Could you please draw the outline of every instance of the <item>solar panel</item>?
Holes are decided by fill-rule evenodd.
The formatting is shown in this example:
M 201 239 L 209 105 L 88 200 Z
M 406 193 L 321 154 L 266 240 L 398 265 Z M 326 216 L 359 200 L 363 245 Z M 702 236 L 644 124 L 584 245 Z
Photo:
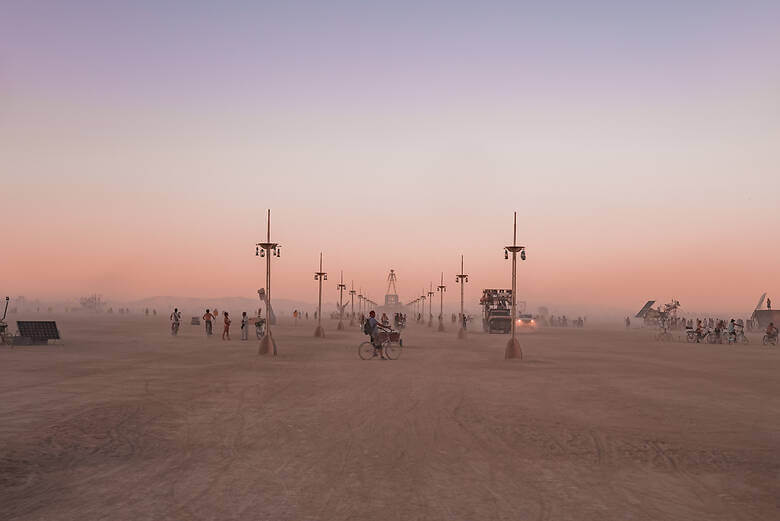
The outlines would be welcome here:
M 644 318 L 655 302 L 655 300 L 651 300 L 646 302 L 646 303 L 643 307 L 635 316 L 635 318 Z
M 17 328 L 21 337 L 30 338 L 33 343 L 40 343 L 44 344 L 48 342 L 48 340 L 56 340 L 60 338 L 57 326 L 55 321 L 17 321 Z

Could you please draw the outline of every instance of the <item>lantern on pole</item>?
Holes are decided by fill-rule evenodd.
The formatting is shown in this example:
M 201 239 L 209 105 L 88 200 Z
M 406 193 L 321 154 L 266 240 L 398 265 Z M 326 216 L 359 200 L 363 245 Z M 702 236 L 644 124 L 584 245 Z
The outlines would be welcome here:
M 512 320 L 511 337 L 507 344 L 505 351 L 505 359 L 523 358 L 523 352 L 519 342 L 516 336 L 516 324 L 517 320 L 516 305 L 517 300 L 516 295 L 516 281 L 517 253 L 521 252 L 521 259 L 525 261 L 525 246 L 521 246 L 517 245 L 516 238 L 517 227 L 516 218 L 516 212 L 514 212 L 514 224 L 513 245 L 505 247 L 505 259 L 508 259 L 508 255 L 511 251 L 512 257 L 512 279 L 511 314 Z
M 443 273 L 442 271 L 440 284 L 441 285 L 437 286 L 437 290 L 440 294 L 440 309 L 438 331 L 443 333 L 445 330 L 444 326 L 443 305 L 443 296 L 446 291 L 446 287 L 443 283 Z
M 460 283 L 460 314 L 459 318 L 460 326 L 458 332 L 458 339 L 466 339 L 466 327 L 467 321 L 464 312 L 464 284 L 468 282 L 468 275 L 464 271 L 464 266 L 463 255 L 461 255 L 461 268 L 460 272 L 456 277 L 456 283 Z
M 271 303 L 271 261 L 272 257 L 280 258 L 280 250 L 281 246 L 277 243 L 271 242 L 270 235 L 270 208 L 267 212 L 267 241 L 256 244 L 256 257 L 266 257 L 266 287 L 263 293 L 266 306 L 266 318 L 265 331 L 258 348 L 258 355 L 265 355 L 270 354 L 277 355 L 277 345 L 271 333 L 271 325 L 275 325 L 275 317 Z
M 322 253 L 320 253 L 319 270 L 318 272 L 315 272 L 314 277 L 319 284 L 318 309 L 318 316 L 317 314 L 318 324 L 315 329 L 314 336 L 317 337 L 324 337 L 324 330 L 322 326 L 322 284 L 324 280 L 327 280 L 327 273 L 322 271 Z

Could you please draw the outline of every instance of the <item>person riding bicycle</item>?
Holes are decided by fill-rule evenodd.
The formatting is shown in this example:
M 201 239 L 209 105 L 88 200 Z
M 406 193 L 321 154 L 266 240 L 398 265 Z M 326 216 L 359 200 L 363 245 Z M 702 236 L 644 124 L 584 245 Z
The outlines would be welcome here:
M 727 336 L 729 340 L 729 342 L 736 342 L 736 336 L 737 338 L 735 319 L 732 318 L 729 323 L 727 327 Z
M 376 314 L 373 310 L 369 312 L 369 316 L 366 320 L 366 324 L 364 325 L 364 329 L 370 337 L 372 345 L 374 346 L 375 350 L 379 352 L 381 359 L 386 360 L 383 348 L 380 342 L 379 346 L 375 340 L 380 329 L 385 330 L 390 329 L 380 323 L 376 318 Z
M 714 331 L 714 335 L 717 340 L 720 341 L 721 335 L 725 326 L 724 320 L 718 319 L 715 325 Z
M 769 339 L 773 339 L 777 338 L 778 334 L 778 328 L 774 326 L 775 325 L 772 321 L 767 328 L 766 330 L 766 334 Z
M 704 338 L 702 321 L 699 319 L 697 319 L 696 328 L 695 327 L 696 339 L 696 343 L 699 343 L 702 338 Z

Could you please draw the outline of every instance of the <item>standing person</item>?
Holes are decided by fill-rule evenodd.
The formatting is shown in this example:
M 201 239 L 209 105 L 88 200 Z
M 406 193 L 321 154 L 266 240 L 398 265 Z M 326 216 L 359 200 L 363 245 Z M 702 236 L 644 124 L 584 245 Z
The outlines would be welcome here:
M 248 340 L 248 325 L 249 319 L 246 312 L 242 312 L 241 327 L 241 340 L 244 341 Z
M 767 298 L 767 310 L 771 310 L 772 309 L 771 306 L 771 299 L 769 298 Z
M 171 336 L 177 336 L 180 325 L 181 314 L 179 313 L 177 307 L 173 311 L 170 316 L 171 326 Z
M 212 336 L 213 332 L 213 327 L 212 320 L 216 318 L 216 315 L 211 313 L 209 309 L 206 309 L 206 313 L 202 317 L 204 321 L 206 334 L 208 336 Z
M 222 336 L 222 340 L 231 340 L 229 330 L 231 322 L 229 315 L 227 311 L 225 311 L 224 314 L 224 328 Z

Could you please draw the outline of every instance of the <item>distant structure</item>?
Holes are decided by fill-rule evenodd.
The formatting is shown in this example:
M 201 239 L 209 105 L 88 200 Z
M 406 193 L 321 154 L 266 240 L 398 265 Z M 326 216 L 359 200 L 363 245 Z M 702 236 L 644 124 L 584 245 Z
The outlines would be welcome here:
M 657 301 L 653 300 L 647 301 L 645 304 L 634 317 L 643 319 L 646 326 L 655 326 L 677 317 L 677 311 L 680 307 L 680 302 L 674 299 L 672 299 L 669 303 L 664 304 L 663 311 L 659 305 L 655 310 L 652 306 Z
M 399 305 L 399 298 L 396 285 L 396 280 L 397 282 L 395 271 L 391 269 L 387 279 L 388 283 L 387 289 L 385 297 L 385 306 L 395 306 Z
M 97 313 L 102 312 L 102 311 L 106 304 L 102 299 L 101 295 L 93 294 L 88 296 L 80 298 L 79 301 L 82 309 Z
M 763 293 L 759 300 L 757 305 L 751 316 L 751 320 L 761 328 L 766 328 L 770 322 L 774 322 L 776 324 L 780 323 L 780 310 L 772 310 L 769 301 L 767 298 L 767 293 Z M 766 309 L 761 309 L 766 300 L 767 304 Z
M 388 315 L 404 311 L 404 308 L 399 298 L 396 284 L 397 282 L 397 277 L 394 269 L 391 269 L 387 278 L 387 288 L 384 300 L 384 305 L 378 308 L 377 311 L 387 313 Z

